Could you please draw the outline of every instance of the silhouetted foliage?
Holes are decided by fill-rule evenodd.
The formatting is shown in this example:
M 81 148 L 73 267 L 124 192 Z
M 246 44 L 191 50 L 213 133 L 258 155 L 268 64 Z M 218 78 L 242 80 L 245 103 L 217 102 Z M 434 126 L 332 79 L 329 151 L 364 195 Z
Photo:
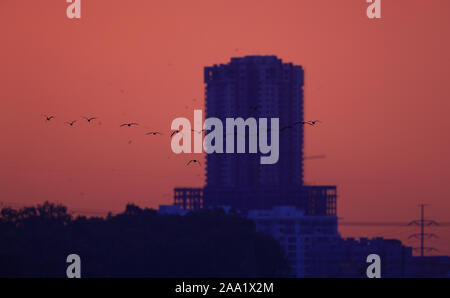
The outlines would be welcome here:
M 193 212 L 184 216 L 172 215 L 162 215 L 151 209 L 142 209 L 134 205 L 127 205 L 124 212 L 114 216 L 110 214 L 105 218 L 72 217 L 64 206 L 47 203 L 34 207 L 29 207 L 18 210 L 7 208 L 1 210 L 0 221 L 0 277 L 65 277 L 67 265 L 66 258 L 69 254 L 75 253 L 81 257 L 82 277 L 282 277 L 288 275 L 288 267 L 281 248 L 276 241 L 269 237 L 256 232 L 252 222 L 236 215 L 228 215 L 220 210 Z

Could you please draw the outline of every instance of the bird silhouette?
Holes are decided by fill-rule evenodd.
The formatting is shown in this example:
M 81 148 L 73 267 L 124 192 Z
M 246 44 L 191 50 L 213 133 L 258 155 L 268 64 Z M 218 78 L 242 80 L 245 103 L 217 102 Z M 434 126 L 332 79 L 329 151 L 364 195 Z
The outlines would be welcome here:
M 201 166 L 201 164 L 199 160 L 194 159 L 192 160 L 191 160 L 185 165 L 188 166 L 192 163 L 198 163 L 199 166 Z
M 298 121 L 296 122 L 295 122 L 291 125 L 296 125 L 300 124 L 305 125 L 303 124 L 313 125 L 308 121 Z
M 180 130 L 175 130 L 171 133 L 170 137 L 173 137 L 175 134 L 180 133 Z
M 49 121 L 55 118 L 54 116 L 50 116 L 44 115 L 44 116 L 46 119 L 46 121 Z
M 140 124 L 136 123 L 125 123 L 121 125 L 120 126 L 120 127 L 124 127 L 125 126 L 129 127 L 133 126 L 137 126 Z
M 74 120 L 70 122 L 64 122 L 70 126 L 72 126 L 78 121 Z
M 88 123 L 92 123 L 90 122 L 94 120 L 98 118 L 94 117 L 89 117 L 91 118 L 87 117 L 83 117 L 84 119 L 88 121 Z
M 149 132 L 145 134 L 148 135 L 159 135 L 157 134 L 162 135 L 162 133 L 158 132 Z
M 322 123 L 323 122 L 319 120 L 315 120 L 313 121 L 307 121 L 309 125 L 310 123 L 311 126 L 315 126 L 317 122 L 318 123 Z
M 199 131 L 192 129 L 192 132 L 196 132 L 196 133 L 200 134 L 205 131 L 208 131 L 205 129 L 203 129 Z

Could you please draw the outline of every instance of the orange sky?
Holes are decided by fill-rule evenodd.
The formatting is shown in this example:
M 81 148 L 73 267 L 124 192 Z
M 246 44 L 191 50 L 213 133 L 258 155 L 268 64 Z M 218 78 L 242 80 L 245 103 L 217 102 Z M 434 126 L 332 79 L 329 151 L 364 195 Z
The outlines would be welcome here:
M 127 202 L 150 207 L 171 203 L 173 186 L 203 186 L 203 170 L 199 167 L 185 167 L 186 162 L 194 156 L 171 154 L 169 136 L 150 137 L 143 134 L 151 130 L 169 131 L 171 120 L 177 117 L 192 117 L 194 108 L 203 108 L 203 66 L 228 62 L 230 57 L 254 54 L 271 54 L 305 68 L 305 119 L 323 119 L 323 125 L 316 128 L 306 127 L 305 147 L 306 155 L 326 154 L 327 159 L 306 160 L 305 181 L 311 184 L 336 184 L 339 192 L 338 215 L 348 221 L 409 221 L 419 215 L 418 202 L 430 203 L 426 213 L 438 221 L 449 221 L 450 199 L 444 186 L 450 185 L 449 92 L 450 64 L 449 19 L 450 2 L 446 0 L 383 0 L 381 20 L 369 20 L 365 14 L 365 0 L 246 0 L 134 1 L 104 0 L 82 0 L 82 20 L 67 20 L 65 0 L 28 1 L 2 0 L 0 4 L 0 94 L 1 118 L 0 175 L 1 201 L 32 204 L 46 200 L 62 202 L 72 208 L 121 211 Z M 404 238 L 415 229 L 342 227 L 342 235 L 383 235 Z M 442 239 L 432 243 L 444 253 L 450 254 L 450 228 L 435 229 Z M 100 121 L 89 126 L 79 116 L 99 116 Z M 128 121 L 140 122 L 143 126 L 136 128 L 119 128 L 120 124 Z M 42 114 L 55 114 L 56 120 L 46 124 Z M 65 126 L 64 121 L 79 119 L 76 127 Z

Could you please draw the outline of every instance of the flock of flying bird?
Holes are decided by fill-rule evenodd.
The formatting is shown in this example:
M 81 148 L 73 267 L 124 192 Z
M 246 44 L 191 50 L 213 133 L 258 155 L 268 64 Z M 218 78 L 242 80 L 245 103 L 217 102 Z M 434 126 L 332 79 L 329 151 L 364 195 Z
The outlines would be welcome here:
M 120 127 L 128 127 L 139 126 L 139 123 L 134 122 L 130 122 L 128 123 L 124 123 L 119 126 Z M 83 117 L 81 118 L 85 120 L 90 124 L 94 122 L 94 120 L 98 120 L 98 118 L 96 117 Z M 147 135 L 152 135 L 154 136 L 158 135 L 162 135 L 164 134 L 158 131 L 151 131 L 144 134 Z M 202 162 L 198 161 L 200 160 L 192 159 L 185 165 L 188 166 L 193 163 L 197 163 L 200 167 Z M 48 122 L 56 118 L 54 117 L 56 116 L 51 115 L 44 115 L 46 121 Z M 78 120 L 71 120 L 73 121 L 69 121 L 63 122 L 69 126 L 73 127 L 77 121 Z M 176 130 L 171 133 L 171 137 L 176 134 L 180 132 L 180 130 Z
M 297 125 L 305 125 L 316 126 L 316 124 L 322 122 L 319 120 L 315 120 L 311 121 L 298 121 L 286 126 L 282 127 L 279 131 L 285 131 L 285 130 L 294 128 Z M 133 122 L 124 123 L 119 126 L 121 127 L 128 127 L 139 126 L 139 123 Z M 86 120 L 89 124 L 98 119 L 97 117 L 82 117 L 82 119 Z M 159 135 L 163 135 L 163 133 L 156 131 L 150 131 L 144 135 L 152 135 L 154 136 Z M 188 166 L 191 164 L 195 163 L 201 166 L 200 160 L 192 159 L 185 165 Z M 73 120 L 64 122 L 69 126 L 73 127 L 78 120 Z M 56 117 L 52 115 L 44 115 L 46 122 L 50 121 Z M 173 137 L 176 134 L 182 132 L 179 130 L 172 130 L 169 137 Z M 199 131 L 192 129 L 192 132 L 200 134 L 208 130 L 204 129 Z M 250 109 L 256 110 L 259 108 L 256 106 Z

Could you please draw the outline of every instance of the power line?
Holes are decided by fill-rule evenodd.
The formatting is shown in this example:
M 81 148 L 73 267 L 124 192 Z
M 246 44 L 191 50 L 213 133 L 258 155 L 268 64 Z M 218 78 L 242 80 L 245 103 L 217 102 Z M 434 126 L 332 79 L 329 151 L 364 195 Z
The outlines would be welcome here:
M 338 219 L 339 223 L 339 226 L 365 226 L 369 227 L 371 226 L 375 227 L 379 226 L 394 227 L 410 227 L 412 224 L 412 222 L 393 222 L 373 221 L 369 222 L 363 221 L 343 221 L 343 219 Z M 109 213 L 116 214 L 124 211 L 117 211 L 96 209 L 74 208 L 68 208 L 69 213 L 86 214 L 102 214 L 106 215 Z M 0 201 L 0 208 L 3 207 L 15 206 L 26 207 L 33 204 L 29 204 L 10 202 Z M 437 223 L 433 221 L 435 227 L 450 227 L 450 222 L 441 222 Z
M 356 222 L 348 221 L 340 221 L 339 224 L 341 226 L 382 226 L 403 227 L 407 227 L 411 226 L 411 224 L 407 222 L 366 222 L 354 221 Z M 443 222 L 436 225 L 434 226 L 439 227 L 450 227 L 450 222 Z
M 354 221 L 356 222 L 348 221 L 343 221 L 338 223 L 340 224 L 338 225 L 349 226 L 402 226 L 407 227 L 408 225 L 408 223 L 404 222 L 364 222 Z
M 317 159 L 322 159 L 326 158 L 326 155 L 313 155 L 309 156 L 306 156 L 302 159 L 306 160 Z

